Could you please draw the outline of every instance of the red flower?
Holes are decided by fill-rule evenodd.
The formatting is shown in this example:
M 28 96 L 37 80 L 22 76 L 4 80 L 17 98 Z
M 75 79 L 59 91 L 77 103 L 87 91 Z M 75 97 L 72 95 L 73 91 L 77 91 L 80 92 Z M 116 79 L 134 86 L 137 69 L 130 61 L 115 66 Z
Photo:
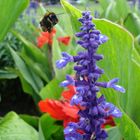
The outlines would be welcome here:
M 67 37 L 59 37 L 58 40 L 60 42 L 67 46 L 69 45 L 70 41 L 70 36 L 65 36 Z
M 47 99 L 44 101 L 40 101 L 39 104 L 38 104 L 41 111 L 46 113 L 50 114 L 50 116 L 58 120 L 63 120 L 63 124 L 65 128 L 69 122 L 77 122 L 79 119 L 78 113 L 79 109 L 77 106 L 71 106 L 69 102 L 69 98 L 70 100 L 71 98 L 75 93 L 74 87 L 72 86 L 68 86 L 69 90 L 63 92 L 63 96 L 66 100 L 65 101 L 61 101 L 49 99 Z M 66 94 L 67 92 L 67 96 Z
M 76 92 L 76 90 L 74 86 L 71 85 L 69 86 L 68 87 L 69 90 L 66 90 L 62 92 L 62 96 L 63 96 L 65 100 L 70 101 L 73 96 Z
M 46 45 L 46 43 L 50 45 L 52 45 L 53 37 L 56 33 L 56 29 L 53 28 L 51 32 L 50 33 L 48 32 L 42 32 L 40 36 L 37 38 L 37 46 L 40 48 L 42 48 L 45 43 Z

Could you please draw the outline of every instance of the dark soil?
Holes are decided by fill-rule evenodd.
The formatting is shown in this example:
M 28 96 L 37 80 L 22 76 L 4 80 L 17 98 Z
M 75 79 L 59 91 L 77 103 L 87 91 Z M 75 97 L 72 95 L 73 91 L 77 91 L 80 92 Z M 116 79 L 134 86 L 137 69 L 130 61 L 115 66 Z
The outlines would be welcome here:
M 29 94 L 23 92 L 22 89 L 20 82 L 21 81 L 17 78 L 18 79 L 10 80 L 4 80 L 0 81 L 0 116 L 4 116 L 6 114 L 11 111 L 14 111 L 19 114 L 25 114 L 34 115 L 38 116 L 40 114 L 32 98 Z

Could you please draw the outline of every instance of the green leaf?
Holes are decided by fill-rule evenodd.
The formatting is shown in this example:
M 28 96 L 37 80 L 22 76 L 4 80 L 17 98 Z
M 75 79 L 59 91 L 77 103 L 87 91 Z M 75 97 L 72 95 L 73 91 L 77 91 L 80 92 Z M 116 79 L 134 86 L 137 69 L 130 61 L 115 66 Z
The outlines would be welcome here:
M 130 8 L 127 0 L 116 0 L 116 10 L 119 16 L 119 19 L 123 19 L 127 16 L 130 11 Z
M 104 11 L 106 10 L 111 0 L 99 0 L 100 4 Z
M 121 119 L 120 118 L 120 123 L 119 128 L 121 133 L 125 140 L 140 140 L 140 131 L 136 124 L 131 120 L 127 114 L 123 112 L 123 115 Z
M 61 130 L 61 126 L 59 126 L 55 124 L 56 120 L 55 120 L 51 117 L 48 115 L 44 114 L 43 117 L 42 115 L 39 121 L 39 140 L 52 140 L 52 135 L 56 133 L 60 128 Z M 58 140 L 57 138 L 56 140 Z
M 18 72 L 18 75 L 20 79 L 23 91 L 26 93 L 30 94 L 32 96 L 34 93 L 34 91 L 32 87 L 24 78 L 20 72 Z
M 56 78 L 57 76 L 59 80 L 59 77 L 62 77 L 63 71 L 62 73 L 63 70 L 60 71 L 60 70 L 56 68 L 56 61 L 60 59 L 62 56 L 61 55 L 61 51 L 60 47 L 56 38 L 53 40 L 52 53 L 52 62 L 55 74 Z
M 135 39 L 135 47 L 139 54 L 140 54 L 140 33 Z M 139 60 L 139 62 L 140 62 L 140 61 Z
M 6 1 L 0 1 L 1 12 L 0 13 L 0 41 L 2 40 L 5 35 L 8 31 L 9 29 L 14 23 L 23 10 L 26 8 L 29 2 L 29 0 L 10 0 Z
M 64 0 L 62 0 L 60 1 L 62 6 L 65 10 L 67 13 L 68 14 L 70 15 L 70 18 L 73 31 L 76 32 L 74 31 L 79 31 L 80 22 L 77 22 L 77 17 L 80 17 L 81 15 L 81 14 L 80 10 L 79 10 L 71 5 L 66 1 Z
M 108 6 L 105 7 L 106 9 L 105 8 L 102 15 L 103 19 L 104 17 L 113 21 L 119 21 L 124 19 L 130 11 L 130 9 L 127 1 L 125 0 L 110 0 L 112 1 L 108 1 Z
M 127 29 L 135 36 L 139 35 L 140 33 L 140 20 L 139 16 L 135 13 L 129 13 L 124 22 L 124 25 L 126 28 Z
M 21 118 L 27 123 L 33 127 L 37 129 L 38 129 L 38 127 L 39 117 L 29 115 L 25 114 L 21 114 L 19 115 L 20 117 Z
M 11 71 L 5 70 L 0 70 L 0 79 L 13 79 L 17 78 L 17 75 Z
M 26 54 L 22 53 L 20 54 L 23 59 L 27 65 L 29 70 L 31 71 L 33 77 L 36 84 L 38 85 L 39 89 L 41 89 L 44 85 L 42 79 L 45 79 L 45 81 L 47 77 L 46 76 L 42 71 L 38 65 L 39 64 L 37 64 L 33 61 L 32 60 L 30 57 L 26 56 Z
M 25 45 L 23 49 L 23 53 L 27 55 L 26 56 L 30 57 L 31 60 L 29 61 L 34 61 L 36 64 L 37 69 L 40 70 L 38 69 L 39 67 L 41 71 L 47 74 L 44 76 L 44 78 L 48 83 L 51 78 L 51 70 L 49 64 L 48 60 L 49 62 L 50 60 L 49 61 L 48 59 L 42 51 L 41 53 L 41 50 L 36 46 L 29 41 L 20 34 L 13 30 L 12 29 L 13 34 L 21 40 Z
M 9 49 L 14 60 L 17 67 L 25 80 L 32 86 L 36 93 L 39 93 L 39 89 L 40 90 L 38 86 L 35 82 L 35 78 L 34 80 L 32 73 L 31 74 L 31 70 L 29 70 L 29 69 L 25 63 L 19 56 L 12 48 L 9 48 Z
M 122 137 L 119 131 L 118 127 L 112 127 L 114 128 L 110 128 L 107 130 L 108 134 L 108 139 L 106 140 L 122 140 Z
M 136 60 L 133 58 L 131 63 L 132 65 L 130 72 L 129 86 L 128 95 L 127 107 L 126 111 L 133 120 L 139 127 L 140 129 L 140 116 L 139 118 L 140 114 L 140 109 L 139 111 L 140 105 L 140 97 L 139 90 L 140 92 L 140 87 L 138 83 L 140 83 L 140 60 L 137 64 L 137 60 Z
M 59 86 L 60 80 L 59 80 L 55 78 L 56 79 L 53 79 L 50 83 L 49 81 L 49 85 L 48 83 L 44 88 L 43 87 L 39 94 L 40 95 L 42 99 L 50 98 L 51 99 L 59 99 L 61 95 L 61 93 L 63 89 Z
M 134 48 L 132 54 L 132 60 L 138 65 L 140 65 L 140 56 L 138 51 Z
M 0 136 L 1 140 L 38 140 L 38 134 L 36 130 L 21 119 L 16 113 L 12 112 L 8 113 L 0 122 Z
M 119 16 L 116 10 L 116 1 L 112 0 L 109 4 L 105 11 L 103 13 L 102 17 L 104 17 L 113 21 L 118 21 L 116 20 L 120 17 Z

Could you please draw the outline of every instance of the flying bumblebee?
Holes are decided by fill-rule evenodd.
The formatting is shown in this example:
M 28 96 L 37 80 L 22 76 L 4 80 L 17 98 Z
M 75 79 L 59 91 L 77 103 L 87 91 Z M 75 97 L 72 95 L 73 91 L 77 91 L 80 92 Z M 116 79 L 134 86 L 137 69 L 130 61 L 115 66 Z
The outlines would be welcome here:
M 46 13 L 40 22 L 40 25 L 43 31 L 46 32 L 46 31 L 51 32 L 52 29 L 54 25 L 56 25 L 58 23 L 58 19 L 55 13 L 53 12 L 49 12 L 47 13 Z

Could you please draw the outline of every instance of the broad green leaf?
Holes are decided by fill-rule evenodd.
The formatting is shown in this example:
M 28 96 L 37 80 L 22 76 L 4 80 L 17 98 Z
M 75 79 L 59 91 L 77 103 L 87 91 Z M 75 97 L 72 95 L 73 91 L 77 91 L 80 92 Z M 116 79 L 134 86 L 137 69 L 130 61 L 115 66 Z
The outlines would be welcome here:
M 44 114 L 44 115 L 40 117 L 39 124 L 39 140 L 53 140 L 52 137 L 52 135 L 56 133 L 60 128 L 61 130 L 61 126 L 59 126 L 55 124 L 56 120 L 55 120 L 51 117 L 48 115 Z M 60 139 L 55 139 L 58 140 Z
M 14 23 L 23 10 L 26 8 L 29 2 L 29 0 L 7 0 L 9 1 L 5 0 L 3 1 L 1 0 L 0 3 L 1 12 L 0 13 L 0 41 L 2 40 L 5 35 L 8 31 L 9 29 Z
M 48 84 L 43 88 L 42 89 L 39 94 L 42 99 L 50 98 L 51 99 L 59 99 L 61 95 L 62 90 L 63 90 L 59 85 L 59 83 L 62 81 L 60 80 L 55 78 L 54 80 L 53 78 L 53 80 L 48 83 L 50 84 Z
M 32 127 L 29 125 L 19 117 L 16 113 L 12 112 L 8 113 L 0 122 L 0 139 L 3 140 L 38 140 L 38 134 L 36 130 Z
M 125 28 L 129 30 L 134 36 L 136 36 L 140 34 L 140 17 L 135 13 L 129 13 L 124 22 L 124 24 Z
M 100 62 L 99 63 L 100 67 L 104 69 L 105 73 L 106 74 L 101 77 L 106 80 L 110 80 L 113 78 L 118 77 L 120 80 L 119 84 L 125 88 L 126 90 L 126 94 L 118 93 L 113 90 L 108 94 L 108 90 L 104 90 L 109 100 L 109 96 L 112 97 L 116 95 L 113 93 L 117 93 L 117 96 L 118 94 L 120 98 L 119 99 L 121 102 L 121 106 L 125 111 L 127 99 L 128 93 L 127 93 L 129 86 L 128 87 L 129 74 L 129 70 L 131 66 L 130 64 L 131 58 L 132 49 L 134 44 L 134 42 L 133 38 L 125 29 L 118 25 L 113 23 L 106 20 L 94 20 L 94 22 L 97 28 L 98 29 L 109 38 L 109 40 L 99 48 L 99 53 L 103 54 L 104 56 L 104 60 Z

